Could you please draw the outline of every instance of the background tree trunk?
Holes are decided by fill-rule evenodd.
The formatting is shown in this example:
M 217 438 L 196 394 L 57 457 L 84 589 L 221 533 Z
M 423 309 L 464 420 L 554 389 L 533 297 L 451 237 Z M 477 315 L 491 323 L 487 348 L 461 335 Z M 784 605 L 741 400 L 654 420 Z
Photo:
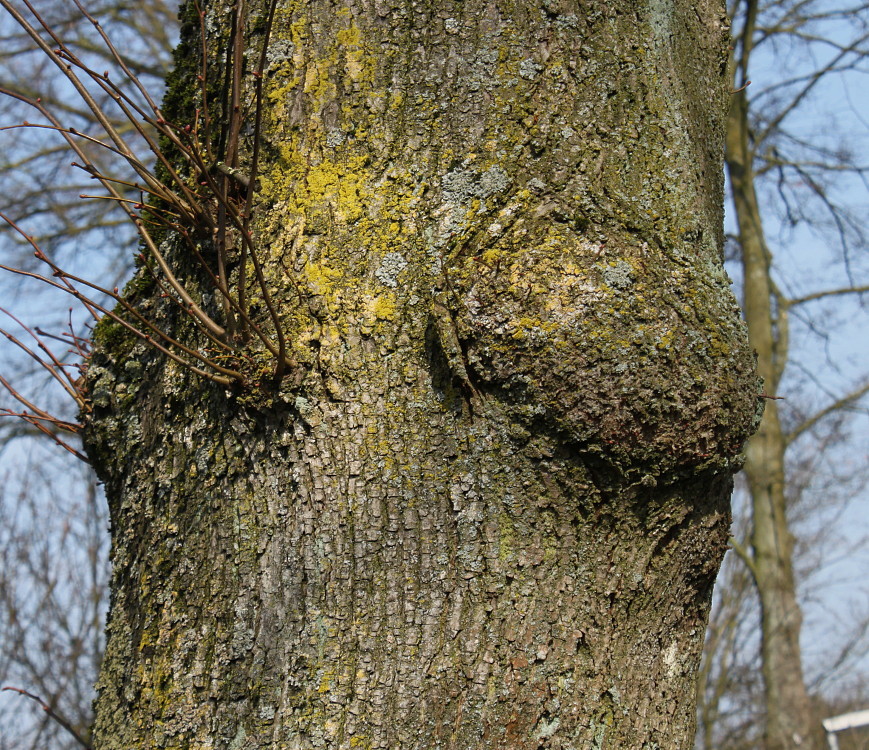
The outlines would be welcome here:
M 752 571 L 761 605 L 761 654 L 766 715 L 764 739 L 765 750 L 821 750 L 824 743 L 803 676 L 800 640 L 802 620 L 793 570 L 793 536 L 788 525 L 785 474 L 785 454 L 788 442 L 781 424 L 777 402 L 778 386 L 788 358 L 787 303 L 777 289 L 772 276 L 772 256 L 766 244 L 759 203 L 754 184 L 754 150 L 752 146 L 745 80 L 740 81 L 741 90 L 734 95 L 728 118 L 726 142 L 726 162 L 732 190 L 744 278 L 743 307 L 751 344 L 757 352 L 759 373 L 763 380 L 765 394 L 770 397 L 757 433 L 748 441 L 745 468 L 752 508 L 751 557 L 743 557 Z M 743 33 L 739 72 L 746 78 L 757 7 L 750 3 Z
M 219 747 L 224 748 L 684 748 L 693 740 L 695 678 L 711 588 L 727 540 L 731 476 L 759 406 L 752 357 L 720 262 L 723 126 L 728 103 L 725 10 L 716 3 L 490 3 L 280 4 L 269 46 L 256 233 L 261 261 L 299 368 L 274 389 L 266 383 L 234 392 L 195 379 L 103 322 L 89 374 L 94 414 L 88 426 L 88 450 L 106 483 L 112 518 L 114 567 L 108 647 L 100 681 L 95 735 L 97 748 Z M 242 18 L 251 60 L 262 42 L 265 8 L 207 3 L 205 25 L 211 68 L 222 81 L 233 14 Z M 197 103 L 197 18 L 190 7 L 167 110 L 190 118 Z M 128 293 L 146 294 L 142 278 Z
M 793 542 L 786 515 L 785 476 L 785 455 L 787 440 L 780 421 L 775 397 L 787 354 L 787 312 L 783 305 L 778 310 L 772 306 L 777 295 L 771 275 L 770 255 L 765 243 L 748 147 L 748 124 L 744 91 L 736 95 L 729 120 L 727 164 L 732 183 L 745 280 L 744 307 L 750 339 L 758 354 L 758 369 L 764 381 L 764 390 L 770 397 L 757 433 L 748 442 L 745 467 L 752 504 L 752 556 L 749 560 L 761 603 L 762 661 L 767 714 L 765 744 L 767 750 L 787 750 L 821 746 L 818 735 L 819 722 L 814 720 L 812 706 L 803 677 L 800 644 L 801 615 L 792 566 Z
M 700 692 L 703 750 L 827 748 L 820 719 L 861 705 L 858 687 L 867 615 L 846 599 L 861 592 L 834 593 L 830 582 L 842 578 L 832 567 L 866 545 L 847 510 L 864 492 L 866 465 L 842 460 L 854 453 L 850 440 L 862 447 L 860 420 L 869 386 L 864 368 L 841 355 L 864 313 L 857 302 L 868 289 L 865 269 L 853 270 L 853 248 L 867 246 L 864 203 L 866 169 L 857 143 L 867 133 L 857 109 L 846 123 L 829 106 L 830 90 L 860 85 L 853 71 L 865 69 L 868 9 L 817 0 L 807 2 L 739 0 L 728 5 L 732 20 L 732 97 L 725 150 L 736 227 L 730 247 L 733 262 L 739 262 L 746 320 L 768 401 L 758 433 L 748 443 L 744 486 L 740 483 L 746 526 L 737 525 L 733 547 L 738 557 L 717 584 L 726 588 L 713 613 Z M 813 649 L 801 654 L 802 606 L 812 627 Z

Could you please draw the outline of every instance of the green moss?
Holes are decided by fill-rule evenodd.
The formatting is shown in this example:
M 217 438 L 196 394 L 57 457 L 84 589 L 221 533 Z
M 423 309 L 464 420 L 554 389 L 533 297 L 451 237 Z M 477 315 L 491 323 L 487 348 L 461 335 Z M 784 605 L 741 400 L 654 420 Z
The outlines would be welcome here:
M 513 520 L 508 514 L 502 513 L 499 517 L 499 560 L 503 563 L 507 563 L 511 562 L 515 556 L 516 532 Z
M 104 315 L 94 327 L 92 338 L 93 347 L 114 361 L 119 363 L 125 360 L 140 339 L 120 322 L 109 315 Z

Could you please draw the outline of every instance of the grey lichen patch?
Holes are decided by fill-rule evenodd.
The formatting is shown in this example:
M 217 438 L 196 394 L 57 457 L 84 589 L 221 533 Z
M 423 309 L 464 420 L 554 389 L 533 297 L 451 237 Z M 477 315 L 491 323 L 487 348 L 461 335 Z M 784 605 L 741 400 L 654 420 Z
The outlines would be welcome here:
M 336 148 L 344 143 L 346 139 L 346 134 L 341 130 L 337 128 L 332 128 L 327 132 L 325 144 L 329 148 Z
M 441 180 L 441 184 L 444 201 L 451 203 L 464 203 L 471 199 L 476 193 L 476 181 L 477 173 L 472 170 L 456 169 L 444 175 Z
M 650 25 L 653 32 L 653 39 L 656 46 L 667 46 L 672 43 L 675 8 L 672 0 L 650 0 L 648 5 L 649 11 Z
M 445 174 L 441 179 L 441 185 L 444 202 L 462 205 L 466 204 L 475 198 L 484 200 L 498 193 L 506 190 L 510 184 L 510 180 L 505 170 L 496 164 L 481 174 L 475 170 L 459 168 Z
M 380 282 L 386 286 L 393 288 L 397 287 L 398 283 L 397 276 L 406 268 L 408 264 L 407 260 L 399 253 L 395 252 L 389 252 L 382 259 L 379 268 L 375 271 L 375 275 Z
M 523 59 L 519 66 L 519 74 L 523 79 L 530 80 L 536 79 L 544 69 L 544 68 L 541 64 L 530 58 Z
M 504 192 L 510 187 L 511 181 L 507 172 L 500 165 L 493 165 L 482 173 L 464 165 L 441 176 L 442 205 L 434 215 L 438 217 L 436 230 L 428 232 L 430 245 L 438 252 L 455 237 L 461 235 L 469 226 L 469 218 L 473 212 L 484 213 L 489 207 L 482 203 L 496 195 Z
M 243 726 L 240 725 L 229 746 L 229 750 L 240 750 L 244 747 L 247 734 Z
M 560 720 L 557 716 L 549 720 L 542 718 L 538 724 L 534 737 L 537 740 L 550 737 L 554 735 L 560 725 Z
M 606 266 L 603 271 L 603 279 L 606 284 L 614 289 L 623 290 L 628 289 L 633 283 L 633 269 L 630 264 L 623 260 L 618 260 Z
M 297 411 L 304 415 L 308 413 L 312 408 L 310 400 L 301 395 L 296 397 L 294 405 Z
M 558 28 L 563 31 L 570 30 L 574 30 L 578 28 L 578 17 L 573 14 L 563 14 L 565 15 L 560 15 L 555 19 L 555 23 Z
M 266 56 L 267 68 L 273 67 L 291 59 L 295 48 L 294 44 L 289 39 L 283 39 L 271 42 L 266 51 Z
M 485 171 L 480 178 L 478 194 L 481 199 L 485 199 L 491 196 L 504 191 L 509 187 L 510 181 L 506 172 L 499 166 L 494 166 Z
M 596 719 L 593 719 L 592 727 L 594 731 L 592 750 L 602 750 L 604 746 L 604 741 L 610 722 L 605 721 L 598 723 Z
M 89 377 L 89 395 L 91 403 L 98 408 L 108 408 L 111 404 L 116 382 L 114 374 L 104 367 L 98 367 L 94 366 L 90 368 Z

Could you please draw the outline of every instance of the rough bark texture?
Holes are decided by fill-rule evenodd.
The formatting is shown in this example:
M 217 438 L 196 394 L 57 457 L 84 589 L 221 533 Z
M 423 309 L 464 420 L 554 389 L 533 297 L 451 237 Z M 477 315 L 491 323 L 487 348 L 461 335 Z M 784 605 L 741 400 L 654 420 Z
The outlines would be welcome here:
M 752 504 L 752 556 L 746 561 L 751 567 L 761 605 L 761 653 L 766 715 L 764 742 L 766 750 L 820 750 L 824 745 L 803 676 L 800 641 L 802 619 L 793 571 L 793 540 L 787 517 L 787 499 L 785 491 L 785 456 L 787 440 L 780 421 L 776 397 L 779 382 L 788 356 L 787 311 L 784 305 L 775 305 L 777 294 L 772 277 L 771 255 L 766 244 L 754 182 L 746 94 L 742 91 L 734 97 L 728 121 L 727 136 L 727 165 L 732 187 L 744 273 L 744 311 L 751 343 L 758 355 L 758 370 L 764 382 L 765 393 L 770 397 L 757 433 L 748 441 L 745 468 Z
M 269 48 L 268 115 L 256 218 L 258 243 L 299 369 L 273 393 L 264 387 L 230 393 L 189 376 L 126 338 L 116 326 L 101 325 L 89 378 L 95 413 L 88 429 L 89 451 L 107 484 L 112 516 L 114 573 L 108 649 L 99 686 L 97 748 L 689 748 L 694 734 L 694 683 L 713 579 L 727 542 L 731 477 L 759 406 L 753 359 L 720 262 L 723 128 L 728 99 L 724 10 L 717 2 L 470 2 L 281 3 Z M 209 49 L 220 48 L 232 9 L 216 1 L 206 5 Z M 195 99 L 196 83 L 181 67 L 169 97 Z M 260 44 L 262 7 L 250 8 L 249 46 Z

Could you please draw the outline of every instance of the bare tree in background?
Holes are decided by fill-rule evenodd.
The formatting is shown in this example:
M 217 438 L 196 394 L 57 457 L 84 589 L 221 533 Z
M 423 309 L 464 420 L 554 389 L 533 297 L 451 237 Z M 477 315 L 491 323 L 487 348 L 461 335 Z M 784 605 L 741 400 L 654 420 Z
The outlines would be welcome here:
M 714 603 L 707 629 L 705 648 L 698 681 L 698 730 L 696 750 L 757 750 L 762 728 L 757 709 L 762 695 L 762 682 L 758 667 L 759 623 L 753 582 L 746 566 L 729 553 L 716 582 Z M 749 528 L 745 513 L 734 516 L 734 535 L 743 539 Z M 737 477 L 737 493 L 743 490 L 744 476 Z
M 13 686 L 39 697 L 83 738 L 88 737 L 92 720 L 93 688 L 104 645 L 104 617 L 108 594 L 108 542 L 106 502 L 91 470 L 70 454 L 57 451 L 37 429 L 20 420 L 0 419 L 0 652 L 0 686 Z M 69 168 L 70 156 L 60 138 L 47 130 L 14 129 L 0 133 L 0 212 L 36 232 L 40 243 L 77 268 L 104 267 L 107 278 L 118 284 L 128 273 L 137 238 L 114 204 L 81 200 L 80 194 L 93 192 L 94 185 L 82 172 Z M 159 91 L 171 63 L 171 49 L 177 34 L 177 3 L 160 0 L 133 3 L 105 0 L 88 5 L 115 39 L 122 41 L 130 69 L 154 91 Z M 69 123 L 84 133 L 93 132 L 93 117 L 60 81 L 55 68 L 33 49 L 32 41 L 4 14 L 0 14 L 0 88 L 40 97 L 65 115 Z M 59 750 L 82 746 L 35 701 L 9 690 L 0 694 L 0 750 Z M 73 331 L 86 336 L 82 318 L 69 317 L 46 290 L 33 287 L 22 289 L 17 278 L 0 276 L 2 307 L 57 336 Z M 0 339 L 0 362 L 3 374 L 25 384 L 27 396 L 71 420 L 75 411 L 37 364 L 6 339 Z M 39 0 L 34 4 L 78 53 L 98 68 L 106 54 L 92 25 L 66 0 Z M 0 252 L 4 262 L 33 268 L 32 248 L 13 232 L 0 232 Z M 3 125 L 34 119 L 32 110 L 18 100 L 0 96 Z M 0 326 L 31 347 L 34 340 L 3 311 Z M 0 395 L 0 407 L 18 411 L 21 407 L 4 390 Z M 106 155 L 93 151 L 95 162 L 103 164 Z
M 69 169 L 70 156 L 62 139 L 46 131 L 23 128 L 5 132 L 0 157 L 0 211 L 14 220 L 36 226 L 41 247 L 80 254 L 83 262 L 92 265 L 101 257 L 124 266 L 130 262 L 129 244 L 135 236 L 116 206 L 108 201 L 99 208 L 79 195 L 94 192 L 95 184 L 83 171 Z M 127 4 L 116 0 L 100 0 L 87 6 L 121 45 L 130 71 L 154 92 L 160 90 L 168 70 L 177 27 L 177 3 L 154 0 Z M 76 97 L 55 69 L 33 45 L 30 39 L 4 14 L 0 19 L 0 51 L 0 88 L 42 100 L 49 107 L 64 114 L 64 123 L 82 133 L 95 133 L 94 115 Z M 96 69 L 113 67 L 94 29 L 69 0 L 38 0 L 33 6 L 60 34 L 65 42 Z M 15 98 L 0 98 L 0 111 L 5 125 L 35 119 L 33 109 Z M 93 148 L 89 154 L 97 165 L 105 164 L 107 152 Z M 29 254 L 30 248 L 12 233 L 5 232 L 3 241 L 16 240 Z M 116 125 L 129 136 L 130 126 L 119 119 Z M 107 94 L 103 101 L 105 112 L 112 113 Z M 112 76 L 124 76 L 113 68 Z
M 732 5 L 734 94 L 728 124 L 726 160 L 737 232 L 733 244 L 739 259 L 744 312 L 768 399 L 761 427 L 749 443 L 744 476 L 751 509 L 751 528 L 734 546 L 746 570 L 729 567 L 707 649 L 742 641 L 744 650 L 729 651 L 740 663 L 728 672 L 726 654 L 715 669 L 708 663 L 700 693 L 707 698 L 701 714 L 703 748 L 758 747 L 750 732 L 739 733 L 732 743 L 721 739 L 740 726 L 762 726 L 765 750 L 821 749 L 819 722 L 806 682 L 800 645 L 802 620 L 795 563 L 794 513 L 808 486 L 794 469 L 811 461 L 817 447 L 829 443 L 842 427 L 843 414 L 864 409 L 867 375 L 835 347 L 835 335 L 854 335 L 854 326 L 867 323 L 862 301 L 869 279 L 865 250 L 866 162 L 858 144 L 867 135 L 837 128 L 834 101 L 846 105 L 849 88 L 868 69 L 869 5 L 785 0 L 763 5 L 754 0 L 740 0 Z M 749 708 L 745 688 L 756 684 L 751 677 L 738 685 L 742 699 L 725 684 L 751 672 L 753 647 L 747 627 L 745 594 L 751 584 L 759 597 L 763 716 Z M 798 270 L 811 265 L 791 251 L 810 236 L 825 259 L 801 278 Z M 723 736 L 712 731 L 723 707 L 732 714 Z M 771 239 L 767 231 L 778 222 L 787 230 Z M 850 328 L 837 327 L 845 309 Z M 835 300 L 839 316 L 823 305 Z M 824 483 L 815 481 L 815 499 Z M 852 112 L 849 123 L 861 122 Z
M 0 622 L 0 675 L 5 686 L 13 686 L 39 697 L 86 739 L 92 722 L 93 683 L 104 650 L 104 624 L 108 570 L 107 511 L 89 469 L 80 464 L 71 477 L 69 461 L 42 440 L 41 445 L 27 446 L 14 473 L 7 471 L 0 496 Z M 0 693 L 0 749 L 74 748 L 80 744 L 32 700 L 12 690 Z
M 853 501 L 867 481 L 867 467 L 848 461 L 849 439 L 831 424 L 824 440 L 802 441 L 800 453 L 788 459 L 788 520 L 795 537 L 794 569 L 800 597 L 810 615 L 809 630 L 814 635 L 807 653 L 807 686 L 815 719 L 859 707 L 865 670 L 867 614 L 864 597 L 853 597 L 854 591 L 866 590 L 861 572 L 866 565 L 865 536 L 842 533 L 843 520 L 856 511 Z M 761 626 L 756 586 L 750 571 L 738 555 L 729 553 L 716 583 L 715 604 L 711 613 L 699 683 L 697 750 L 759 750 L 764 747 L 764 687 L 760 660 Z M 734 539 L 749 539 L 751 528 L 751 505 L 744 474 L 739 476 L 735 494 Z M 843 595 L 831 610 L 830 589 L 853 595 L 850 603 Z M 829 698 L 836 707 L 815 709 Z

